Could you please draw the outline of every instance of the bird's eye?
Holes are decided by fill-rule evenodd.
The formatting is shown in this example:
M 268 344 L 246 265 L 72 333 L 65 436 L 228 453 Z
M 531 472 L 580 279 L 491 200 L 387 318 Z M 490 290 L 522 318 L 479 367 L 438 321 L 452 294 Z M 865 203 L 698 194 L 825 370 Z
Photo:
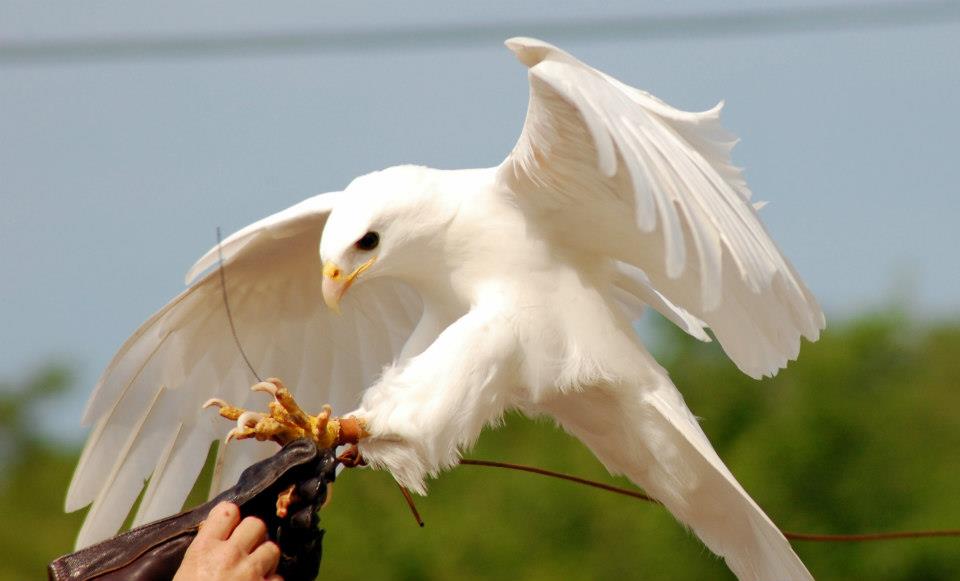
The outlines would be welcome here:
M 356 248 L 363 251 L 369 251 L 374 249 L 378 246 L 380 239 L 378 232 L 369 231 L 354 244 Z

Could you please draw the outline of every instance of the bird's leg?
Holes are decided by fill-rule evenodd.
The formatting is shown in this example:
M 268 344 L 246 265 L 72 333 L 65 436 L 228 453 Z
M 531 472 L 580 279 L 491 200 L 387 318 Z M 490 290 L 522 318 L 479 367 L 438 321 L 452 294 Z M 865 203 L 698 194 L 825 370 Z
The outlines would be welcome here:
M 303 437 L 310 437 L 319 448 L 324 449 L 342 445 L 355 444 L 366 435 L 363 420 L 356 418 L 340 418 L 332 416 L 332 408 L 325 404 L 318 415 L 312 416 L 302 410 L 282 381 L 276 378 L 271 378 L 256 384 L 250 389 L 271 394 L 275 398 L 269 405 L 269 412 L 265 414 L 251 411 L 229 405 L 223 400 L 214 398 L 205 402 L 204 407 L 217 406 L 221 416 L 236 421 L 237 426 L 228 433 L 227 440 L 255 438 L 260 441 L 270 440 L 282 445 Z

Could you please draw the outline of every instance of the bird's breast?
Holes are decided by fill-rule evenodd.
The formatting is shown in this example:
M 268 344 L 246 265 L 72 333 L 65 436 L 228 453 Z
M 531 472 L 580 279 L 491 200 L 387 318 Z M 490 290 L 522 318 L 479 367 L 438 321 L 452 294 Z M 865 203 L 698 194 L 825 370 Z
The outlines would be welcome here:
M 550 269 L 519 271 L 514 275 L 505 275 L 481 288 L 479 295 L 493 301 L 508 315 L 502 319 L 512 325 L 516 336 L 521 380 L 533 402 L 555 392 L 582 388 L 600 383 L 615 383 L 637 375 L 647 368 L 651 359 L 638 341 L 630 323 L 613 301 L 607 283 L 602 280 L 595 281 L 572 265 L 560 262 Z

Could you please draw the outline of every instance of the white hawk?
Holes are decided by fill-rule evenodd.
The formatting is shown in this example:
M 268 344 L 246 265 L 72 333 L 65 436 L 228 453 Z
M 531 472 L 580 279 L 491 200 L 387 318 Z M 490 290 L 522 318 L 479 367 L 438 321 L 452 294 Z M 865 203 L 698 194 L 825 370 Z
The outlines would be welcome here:
M 814 298 L 763 227 L 742 176 L 728 157 L 736 139 L 719 125 L 720 106 L 701 113 L 682 112 L 591 67 L 538 39 L 514 38 L 505 43 L 529 69 L 530 96 L 527 117 L 518 144 L 499 167 L 451 171 L 411 166 L 394 167 L 357 178 L 344 191 L 319 195 L 239 230 L 222 244 L 229 296 L 240 339 L 258 371 L 283 377 L 305 409 L 327 402 L 364 420 L 370 435 L 359 444 L 365 459 L 414 491 L 425 493 L 425 479 L 457 464 L 460 452 L 508 410 L 549 415 L 590 448 L 611 472 L 628 476 L 692 529 L 743 580 L 795 580 L 812 578 L 781 533 L 741 487 L 717 455 L 674 384 L 641 343 L 631 323 L 648 305 L 694 336 L 707 342 L 708 327 L 735 364 L 753 378 L 774 374 L 798 355 L 801 335 L 815 341 L 826 321 Z M 90 400 L 83 419 L 94 425 L 68 491 L 67 511 L 93 503 L 76 543 L 81 547 L 113 535 L 150 478 L 135 520 L 140 524 L 179 511 L 203 464 L 211 442 L 223 436 L 227 427 L 199 407 L 213 396 L 253 405 L 245 370 L 227 323 L 217 271 L 217 248 L 203 256 L 186 277 L 197 281 L 140 327 L 109 363 Z M 224 447 L 220 488 L 230 485 L 242 469 L 273 451 L 268 444 Z

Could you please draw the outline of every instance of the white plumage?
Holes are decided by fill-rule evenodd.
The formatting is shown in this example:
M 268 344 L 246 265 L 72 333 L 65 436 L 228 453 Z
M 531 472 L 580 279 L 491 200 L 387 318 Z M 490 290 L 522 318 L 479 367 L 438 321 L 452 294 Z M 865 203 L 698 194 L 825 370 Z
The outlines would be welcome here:
M 403 165 L 358 178 L 344 191 L 317 196 L 236 232 L 223 245 L 230 301 L 241 341 L 259 371 L 284 378 L 304 407 L 317 410 L 325 402 L 366 419 L 371 436 L 360 447 L 372 466 L 388 469 L 403 485 L 422 493 L 425 478 L 451 466 L 486 426 L 511 409 L 550 415 L 592 449 L 611 472 L 624 474 L 658 499 L 746 581 L 811 578 L 782 535 L 724 467 L 666 373 L 644 349 L 630 323 L 648 305 L 701 341 L 708 326 L 737 367 L 753 377 L 772 375 L 798 354 L 801 336 L 816 340 L 825 320 L 815 300 L 764 229 L 743 179 L 728 157 L 736 140 L 719 125 L 719 106 L 703 113 L 685 113 L 595 70 L 547 43 L 519 37 L 506 43 L 529 69 L 530 104 L 519 143 L 498 168 L 448 171 Z M 96 387 L 83 418 L 95 424 L 69 489 L 68 511 L 93 503 L 77 542 L 82 546 L 112 535 L 150 477 L 136 520 L 138 524 L 179 510 L 200 469 L 210 444 L 230 427 L 199 407 L 214 395 L 253 408 L 243 364 L 231 338 L 216 271 L 203 277 L 144 324 L 119 351 Z M 229 486 L 241 470 L 273 449 L 244 442 L 223 450 L 221 487 Z M 190 270 L 188 283 L 217 263 L 216 248 Z M 341 316 L 323 306 L 343 296 Z

